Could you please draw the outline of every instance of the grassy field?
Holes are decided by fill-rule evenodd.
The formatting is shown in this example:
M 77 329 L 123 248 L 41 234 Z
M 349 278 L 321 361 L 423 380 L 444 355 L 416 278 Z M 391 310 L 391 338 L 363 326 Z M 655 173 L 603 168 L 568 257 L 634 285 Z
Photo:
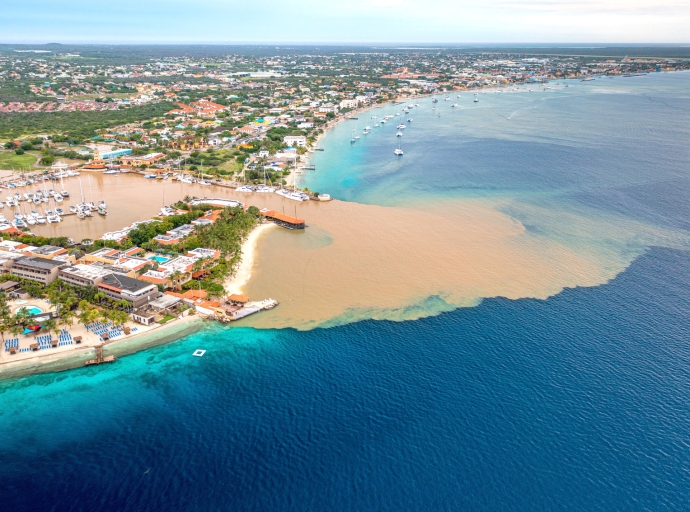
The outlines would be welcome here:
M 30 169 L 37 160 L 35 156 L 29 154 L 17 155 L 13 151 L 0 151 L 0 169 L 7 170 L 16 169 L 14 170 L 25 169 Z
M 233 159 L 223 163 L 223 164 L 218 167 L 219 170 L 225 170 L 231 173 L 239 172 L 242 168 L 243 164 L 237 162 Z

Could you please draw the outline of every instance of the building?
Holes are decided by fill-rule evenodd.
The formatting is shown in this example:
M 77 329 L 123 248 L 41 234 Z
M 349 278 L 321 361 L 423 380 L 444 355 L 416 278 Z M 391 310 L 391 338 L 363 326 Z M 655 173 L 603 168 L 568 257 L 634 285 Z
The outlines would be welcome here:
M 61 269 L 59 272 L 59 277 L 67 283 L 79 286 L 97 286 L 103 279 L 107 275 L 111 274 L 111 272 L 99 265 L 92 265 L 78 264 L 73 266 Z
M 45 284 L 50 284 L 58 278 L 60 269 L 69 266 L 68 262 L 49 259 L 38 257 L 27 257 L 15 260 L 11 268 L 11 273 L 27 279 L 33 280 Z
M 139 167 L 143 166 L 148 167 L 154 164 L 159 160 L 165 158 L 165 154 L 161 153 L 151 153 L 141 156 L 137 156 L 129 155 L 121 158 L 121 163 L 130 165 L 133 167 Z
M 288 136 L 283 137 L 283 142 L 289 146 L 307 146 L 307 140 L 306 136 Z
M 342 100 L 339 105 L 341 109 L 353 109 L 357 107 L 359 102 L 358 100 L 354 99 L 345 99 L 347 100 Z
M 97 286 L 106 296 L 114 300 L 126 300 L 132 303 L 134 308 L 140 307 L 157 298 L 160 294 L 157 286 L 153 284 L 121 275 L 113 274 L 109 274 L 103 278 Z

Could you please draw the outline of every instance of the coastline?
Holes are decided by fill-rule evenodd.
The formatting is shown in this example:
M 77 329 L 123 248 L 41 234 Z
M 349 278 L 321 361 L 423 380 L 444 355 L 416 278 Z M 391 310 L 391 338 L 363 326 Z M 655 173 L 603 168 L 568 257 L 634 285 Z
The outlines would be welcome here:
M 156 325 L 147 330 L 117 339 L 104 344 L 103 355 L 115 355 L 119 357 L 130 354 L 180 338 L 198 330 L 203 327 L 204 319 L 196 315 L 189 315 L 185 317 L 179 317 L 167 323 Z M 39 351 L 32 357 L 14 361 L 6 361 L 0 364 L 0 381 L 31 375 L 43 373 L 58 372 L 83 367 L 85 362 L 94 357 L 95 350 L 94 346 L 81 346 L 69 351 L 63 351 L 55 353 Z
M 85 340 L 84 346 L 76 346 L 70 350 L 61 350 L 57 352 L 39 351 L 21 359 L 0 361 L 0 381 L 41 373 L 58 372 L 83 367 L 85 362 L 94 357 L 96 341 L 88 340 L 90 336 L 83 325 L 76 325 L 69 329 L 74 335 L 82 335 Z M 142 330 L 105 343 L 103 351 L 104 355 L 124 356 L 156 346 L 175 341 L 202 328 L 207 321 L 199 315 L 179 316 L 166 324 L 157 324 L 147 328 L 138 326 Z M 264 223 L 254 228 L 242 244 L 242 259 L 236 272 L 225 281 L 224 285 L 228 294 L 240 294 L 251 278 L 260 237 L 271 228 L 277 226 L 272 223 Z
M 242 259 L 237 269 L 234 274 L 226 279 L 224 283 L 225 290 L 227 294 L 236 294 L 241 295 L 244 288 L 248 283 L 252 275 L 252 270 L 254 265 L 258 242 L 261 235 L 273 227 L 277 227 L 276 224 L 266 222 L 256 227 L 251 231 L 242 245 Z

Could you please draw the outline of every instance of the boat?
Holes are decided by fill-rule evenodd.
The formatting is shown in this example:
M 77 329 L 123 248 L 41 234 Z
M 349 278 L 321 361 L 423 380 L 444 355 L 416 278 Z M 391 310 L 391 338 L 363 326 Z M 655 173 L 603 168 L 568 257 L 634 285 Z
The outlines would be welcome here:
M 412 122 L 413 120 L 413 118 L 409 118 L 408 117 L 407 122 Z
M 101 200 L 98 205 L 99 210 L 100 208 L 107 209 L 107 204 L 102 200 Z
M 254 192 L 254 188 L 252 186 L 248 185 L 244 185 L 239 187 L 236 189 L 236 192 Z
M 27 217 L 26 221 L 28 225 L 32 226 L 37 224 L 37 221 L 32 217 Z
M 0 209 L 3 209 L 4 207 L 4 203 L 0 202 Z
M 63 216 L 65 213 L 63 209 L 58 207 L 58 208 L 55 209 L 55 213 L 59 216 Z
M 402 137 L 403 135 L 404 134 L 400 131 L 399 131 L 396 133 L 396 137 Z
M 156 175 L 154 174 L 148 174 L 144 175 L 144 178 L 149 179 L 155 179 L 156 177 Z
M 103 174 L 110 175 L 114 175 L 119 173 L 119 171 L 111 169 L 112 170 L 109 170 L 103 171 Z
M 374 127 L 378 127 L 381 125 L 379 123 L 375 123 L 374 126 Z
M 59 194 L 55 194 L 53 197 L 57 203 L 59 203 L 63 202 L 63 197 Z
M 350 140 L 350 143 L 353 144 L 356 142 L 355 135 L 354 137 L 355 131 L 353 128 L 352 132 L 352 136 Z
M 86 217 L 84 213 L 80 210 L 78 211 L 77 212 L 77 216 L 80 220 L 84 220 Z
M 66 191 L 63 190 L 61 193 L 62 197 L 65 198 L 69 198 L 70 196 L 70 194 Z
M 275 192 L 275 189 L 266 185 L 260 185 L 254 190 L 258 193 L 271 193 Z
M 456 103 L 454 103 L 450 106 L 454 108 L 458 106 L 458 104 Z
M 77 207 L 73 205 L 70 205 L 69 207 L 69 211 L 72 213 L 77 213 Z
M 353 138 L 358 139 L 360 139 L 360 137 L 361 136 L 357 135 Z
M 98 210 L 98 214 L 102 216 L 107 216 L 108 214 L 107 210 L 104 208 L 100 208 L 99 206 Z
M 406 125 L 405 125 L 401 123 L 397 127 L 397 129 L 401 130 L 406 128 Z

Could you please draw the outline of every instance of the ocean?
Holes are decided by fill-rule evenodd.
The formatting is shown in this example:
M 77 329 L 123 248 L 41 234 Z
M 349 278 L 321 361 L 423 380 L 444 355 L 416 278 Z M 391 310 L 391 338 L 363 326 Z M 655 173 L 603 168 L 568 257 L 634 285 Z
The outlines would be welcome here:
M 395 249 L 373 277 L 392 286 L 391 308 L 372 310 L 364 297 L 348 296 L 343 309 L 313 312 L 318 324 L 295 328 L 209 327 L 174 342 L 121 358 L 113 365 L 0 381 L 0 505 L 11 511 L 162 510 L 686 510 L 690 499 L 690 409 L 686 403 L 690 392 L 690 254 L 687 249 L 690 178 L 688 73 L 577 83 L 558 89 L 482 94 L 475 113 L 467 95 L 461 99 L 463 121 L 444 124 L 452 111 L 412 110 L 402 144 L 405 156 L 395 160 L 393 132 L 348 144 L 352 128 L 342 123 L 323 139 L 324 153 L 315 155 L 316 172 L 304 178 L 309 187 L 351 202 L 303 206 L 316 219 L 305 233 L 284 233 L 262 241 L 255 278 L 260 289 L 282 278 L 273 268 L 264 271 L 262 256 L 285 257 L 282 273 L 309 272 L 330 246 L 355 265 L 364 252 L 352 253 L 326 212 L 346 212 L 359 221 L 349 236 L 369 251 L 377 247 L 360 226 L 371 212 L 389 216 L 388 231 L 402 215 L 429 220 L 449 216 L 448 224 L 425 223 L 427 231 L 453 229 L 448 207 L 480 211 L 476 230 L 464 229 L 450 247 L 431 239 L 449 251 L 449 262 L 419 252 L 452 285 L 476 283 L 466 307 L 458 307 L 445 288 L 422 288 L 406 258 L 402 235 L 378 241 Z M 493 244 L 495 236 L 530 240 L 489 246 L 494 250 L 525 254 L 520 266 L 486 266 L 486 276 L 500 276 L 494 289 L 482 281 L 456 281 L 448 266 L 455 262 L 460 276 L 474 272 L 460 245 Z M 321 295 L 301 303 L 299 298 L 324 285 L 306 280 L 280 300 L 286 324 L 299 303 L 309 316 Z M 390 315 L 404 295 L 415 314 Z M 501 110 L 509 119 L 482 120 Z M 511 278 L 513 295 L 499 293 Z M 536 94 L 553 95 L 554 100 L 531 100 Z M 202 359 L 190 355 L 198 348 L 208 351 Z

